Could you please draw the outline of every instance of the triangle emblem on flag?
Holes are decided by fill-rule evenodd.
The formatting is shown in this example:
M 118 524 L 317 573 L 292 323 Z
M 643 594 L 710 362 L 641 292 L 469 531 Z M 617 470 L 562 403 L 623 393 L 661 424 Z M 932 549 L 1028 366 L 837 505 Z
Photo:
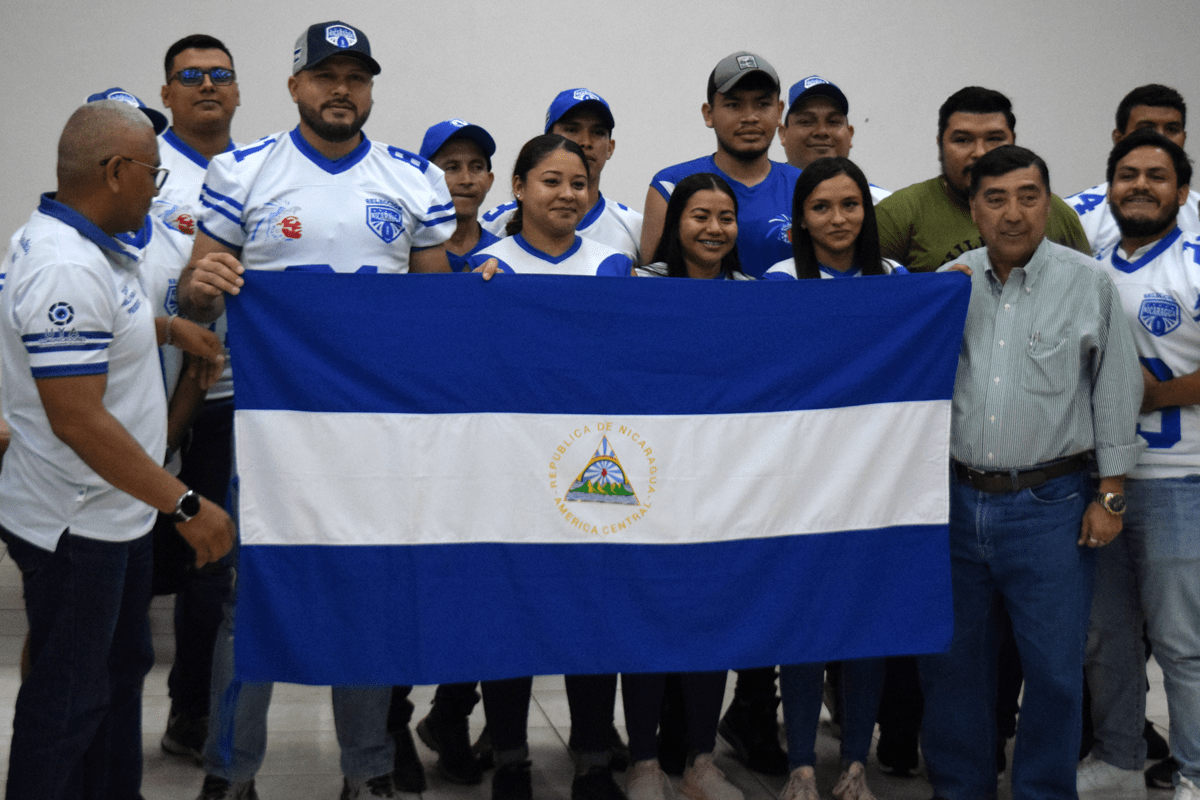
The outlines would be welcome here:
M 564 499 L 568 501 L 586 501 L 638 505 L 639 501 L 614 450 L 610 446 L 605 435 L 601 441 L 596 451 L 567 492 Z

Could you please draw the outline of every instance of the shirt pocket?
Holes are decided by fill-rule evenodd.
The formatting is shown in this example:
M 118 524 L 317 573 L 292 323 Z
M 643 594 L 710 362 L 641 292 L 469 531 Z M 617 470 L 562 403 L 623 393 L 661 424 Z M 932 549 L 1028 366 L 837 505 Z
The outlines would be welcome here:
M 1026 350 L 1025 366 L 1022 378 L 1022 387 L 1030 393 L 1045 396 L 1059 396 L 1072 393 L 1078 381 L 1078 349 L 1070 339 L 1062 338 L 1055 343 L 1038 337 L 1032 341 Z

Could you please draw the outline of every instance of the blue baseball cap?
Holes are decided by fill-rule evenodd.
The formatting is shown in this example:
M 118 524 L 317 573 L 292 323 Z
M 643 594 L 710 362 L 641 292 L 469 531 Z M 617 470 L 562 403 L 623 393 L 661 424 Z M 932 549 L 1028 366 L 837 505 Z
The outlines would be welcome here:
M 812 75 L 792 85 L 788 93 L 788 108 L 785 117 L 791 114 L 797 104 L 814 96 L 822 96 L 830 98 L 838 105 L 843 114 L 848 114 L 848 101 L 845 95 L 836 85 L 817 75 Z
M 465 138 L 477 144 L 486 156 L 489 170 L 491 169 L 491 156 L 497 151 L 493 137 L 483 128 L 460 119 L 452 119 L 432 125 L 426 132 L 418 154 L 425 159 L 431 159 L 446 142 L 453 138 Z
M 136 96 L 118 87 L 114 87 L 101 92 L 89 95 L 84 102 L 89 103 L 105 100 L 114 100 L 126 103 L 140 109 L 149 119 L 156 135 L 161 134 L 168 126 L 168 121 L 164 114 L 148 107 Z
M 558 122 L 563 116 L 578 106 L 588 104 L 595 108 L 607 124 L 610 131 L 615 127 L 615 122 L 608 103 L 597 94 L 585 88 L 563 90 L 554 98 L 547 112 L 544 132 L 549 133 L 554 124 Z
M 368 38 L 361 30 L 340 21 L 331 21 L 311 25 L 296 41 L 293 57 L 293 75 L 312 67 L 332 56 L 343 55 L 355 58 L 363 62 L 374 76 L 381 72 L 380 65 L 372 58 Z

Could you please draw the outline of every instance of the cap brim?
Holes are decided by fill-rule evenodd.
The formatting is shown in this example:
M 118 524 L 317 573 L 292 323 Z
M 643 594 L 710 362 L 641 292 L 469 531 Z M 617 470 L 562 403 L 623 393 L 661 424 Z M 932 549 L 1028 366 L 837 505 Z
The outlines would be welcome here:
M 799 104 L 817 96 L 829 98 L 838 104 L 843 114 L 848 114 L 848 101 L 843 92 L 827 83 L 814 86 L 800 93 L 787 109 L 785 116 L 790 116 Z
M 721 85 L 715 88 L 717 93 L 724 94 L 736 87 L 737 84 L 749 76 L 757 74 L 761 74 L 768 78 L 771 83 L 774 84 L 777 90 L 781 87 L 776 77 L 766 70 L 760 69 L 752 69 L 743 71 L 734 76 Z
M 329 59 L 336 57 L 349 57 L 359 60 L 365 64 L 373 76 L 381 73 L 381 68 L 377 61 L 371 57 L 359 51 L 347 49 L 332 53 L 319 61 L 306 67 L 298 71 L 310 70 L 315 68 Z
M 595 109 L 607 123 L 608 128 L 611 132 L 615 127 L 615 120 L 609 107 L 604 103 L 600 101 L 592 99 L 585 99 L 573 104 L 568 107 L 554 119 L 547 123 L 545 132 L 549 133 L 551 128 L 563 118 L 580 107 L 590 107 Z

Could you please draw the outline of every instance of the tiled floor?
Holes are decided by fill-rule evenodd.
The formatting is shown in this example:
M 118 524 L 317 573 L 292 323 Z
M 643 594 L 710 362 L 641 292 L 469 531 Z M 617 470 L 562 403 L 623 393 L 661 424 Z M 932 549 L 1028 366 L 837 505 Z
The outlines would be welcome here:
M 268 721 L 270 741 L 267 757 L 256 782 L 261 800 L 335 800 L 342 786 L 328 688 L 281 684 L 276 687 Z M 145 773 L 143 791 L 146 800 L 191 800 L 198 795 L 203 774 L 190 760 L 167 755 L 158 747 L 169 709 L 165 680 L 173 656 L 170 598 L 158 598 L 151 609 L 151 622 L 158 661 L 146 681 L 144 707 L 144 739 Z M 535 800 L 568 800 L 573 767 L 565 742 L 570 720 L 561 676 L 535 678 L 529 722 L 529 738 Z M 10 721 L 19 682 L 18 665 L 25 629 L 19 574 L 5 553 L 0 559 L 0 717 Z M 718 741 L 717 762 L 749 800 L 775 800 L 786 779 L 768 778 L 748 771 L 730 757 L 725 743 Z M 924 776 L 903 780 L 882 774 L 872 756 L 867 779 L 880 800 L 928 800 L 932 793 Z M 479 787 L 461 787 L 443 781 L 434 768 L 435 755 L 417 743 L 430 783 L 423 800 L 490 800 L 489 778 Z M 818 742 L 818 788 L 827 798 L 838 775 L 838 746 L 823 723 Z M 1148 716 L 1165 732 L 1168 718 L 1160 670 L 1151 663 Z M 6 775 L 12 726 L 5 724 L 0 739 L 0 767 Z M 433 696 L 433 687 L 418 687 L 412 694 L 420 718 Z M 472 718 L 473 736 L 482 726 L 482 712 L 478 706 Z M 1167 791 L 1151 791 L 1149 800 L 1165 800 L 1172 795 Z M 1011 800 L 1011 791 L 1003 778 L 999 800 Z M 619 697 L 616 710 L 618 727 L 624 729 Z

